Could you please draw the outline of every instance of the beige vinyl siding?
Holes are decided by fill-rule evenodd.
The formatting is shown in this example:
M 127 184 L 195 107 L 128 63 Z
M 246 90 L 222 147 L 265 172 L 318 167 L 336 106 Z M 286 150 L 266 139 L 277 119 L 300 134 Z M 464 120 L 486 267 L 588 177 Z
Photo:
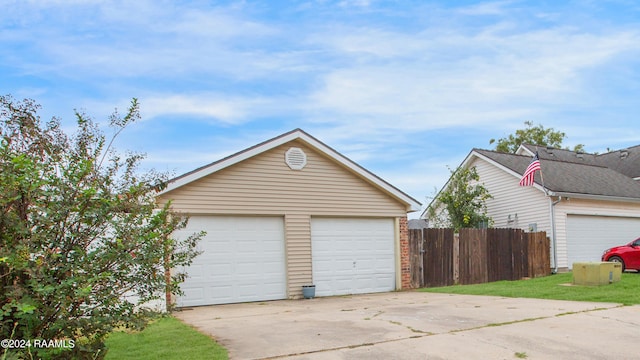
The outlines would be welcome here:
M 336 162 L 307 146 L 302 141 L 292 141 L 235 164 L 161 195 L 158 202 L 163 203 L 171 199 L 174 210 L 192 215 L 216 215 L 285 216 L 285 240 L 287 275 L 287 298 L 301 298 L 303 285 L 312 283 L 311 216 L 395 218 L 406 216 L 407 207 L 385 192 Z M 292 170 L 285 164 L 285 152 L 292 147 L 302 148 L 307 157 L 307 165 L 301 170 Z
M 513 176 L 501 169 L 477 157 L 470 166 L 475 166 L 480 177 L 480 181 L 494 198 L 486 200 L 488 215 L 493 219 L 495 228 L 520 228 L 528 231 L 529 224 L 536 223 L 538 231 L 546 231 L 548 236 L 551 236 L 550 202 L 541 191 L 533 187 L 519 187 L 519 178 Z M 512 222 L 508 220 L 510 214 Z
M 558 264 L 558 268 L 568 268 L 567 241 L 567 233 L 566 231 L 568 215 L 590 215 L 605 216 L 628 217 L 636 217 L 640 218 L 640 204 L 636 203 L 632 203 L 591 200 L 572 198 L 564 199 L 555 207 L 556 215 L 556 228 L 557 242 Z
M 350 216 L 401 217 L 407 215 L 405 206 L 340 165 L 325 157 L 298 141 L 293 141 L 265 152 L 162 195 L 161 202 L 172 199 L 175 210 L 193 214 L 257 214 L 270 215 L 290 213 L 299 213 L 332 216 Z M 307 166 L 301 170 L 292 170 L 285 164 L 284 154 L 292 145 L 300 148 L 307 154 Z
M 288 298 L 298 298 L 302 296 L 302 285 L 312 284 L 312 268 L 310 216 L 302 214 L 287 214 L 285 217 L 285 235 L 287 268 L 287 276 Z

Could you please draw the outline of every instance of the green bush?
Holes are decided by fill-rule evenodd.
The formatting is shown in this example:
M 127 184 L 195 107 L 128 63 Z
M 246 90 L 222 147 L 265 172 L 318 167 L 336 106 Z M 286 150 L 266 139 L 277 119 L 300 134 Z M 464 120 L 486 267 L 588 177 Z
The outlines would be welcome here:
M 190 263 L 196 255 L 195 246 L 202 234 L 196 234 L 181 241 L 171 238 L 172 231 L 186 227 L 186 218 L 173 214 L 168 205 L 158 211 L 154 198 L 155 190 L 166 180 L 166 176 L 155 172 L 139 173 L 137 166 L 143 156 L 135 154 L 120 155 L 110 148 L 113 138 L 109 141 L 87 115 L 77 113 L 77 132 L 71 137 L 62 132 L 60 121 L 55 118 L 43 125 L 37 114 L 39 107 L 30 100 L 17 102 L 8 96 L 2 96 L 0 103 L 0 333 L 15 341 L 59 341 L 58 346 L 35 346 L 5 350 L 4 357 L 21 356 L 28 358 L 102 358 L 105 338 L 116 326 L 143 327 L 152 314 L 148 311 L 136 309 L 136 305 L 124 295 L 135 295 L 141 305 L 163 296 L 166 291 L 177 293 L 184 274 L 169 274 L 166 270 Z M 139 117 L 136 99 L 124 117 L 114 113 L 110 122 L 116 135 Z

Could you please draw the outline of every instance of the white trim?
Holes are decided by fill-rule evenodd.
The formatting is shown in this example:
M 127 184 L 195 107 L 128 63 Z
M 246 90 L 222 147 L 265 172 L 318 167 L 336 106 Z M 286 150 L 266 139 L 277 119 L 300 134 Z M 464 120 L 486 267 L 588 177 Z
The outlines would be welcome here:
M 573 198 L 593 200 L 610 201 L 620 202 L 639 203 L 640 199 L 612 196 L 603 195 L 583 194 L 579 193 L 557 192 L 553 192 L 549 191 L 549 196 L 561 196 L 567 198 Z
M 395 264 L 394 268 L 395 270 L 395 290 L 402 290 L 402 261 L 400 241 L 400 218 L 394 218 L 394 260 Z M 407 221 L 407 228 L 408 226 L 408 219 Z
M 522 176 L 522 174 L 516 172 L 487 157 L 481 154 L 474 151 L 472 151 L 472 154 L 476 157 L 485 161 L 493 165 L 507 173 L 513 175 L 516 179 L 520 179 Z M 544 187 L 537 183 L 534 183 L 532 186 L 545 193 L 545 191 Z
M 321 152 L 340 164 L 346 167 L 375 186 L 390 194 L 391 196 L 410 206 L 410 211 L 419 211 L 421 208 L 421 204 L 411 197 L 365 169 L 300 129 L 297 129 L 282 135 L 203 167 L 169 181 L 166 188 L 157 194 L 160 195 L 167 193 L 199 179 L 226 168 L 291 141 L 298 140 L 302 141 L 316 150 Z
M 289 134 L 289 135 L 274 139 L 271 141 L 255 147 L 240 152 L 194 171 L 181 176 L 169 181 L 167 187 L 158 194 L 161 195 L 176 189 L 199 179 L 226 168 L 250 158 L 292 140 L 296 138 L 293 134 Z
M 527 147 L 523 144 L 521 144 L 514 154 L 517 155 L 526 155 L 533 156 L 536 154 L 533 152 Z
M 631 214 L 622 212 L 597 211 L 594 212 L 593 210 L 589 211 L 569 210 L 571 211 L 566 211 L 566 215 L 587 216 L 608 217 L 621 218 L 621 217 L 625 218 L 629 218 L 640 219 L 640 215 Z

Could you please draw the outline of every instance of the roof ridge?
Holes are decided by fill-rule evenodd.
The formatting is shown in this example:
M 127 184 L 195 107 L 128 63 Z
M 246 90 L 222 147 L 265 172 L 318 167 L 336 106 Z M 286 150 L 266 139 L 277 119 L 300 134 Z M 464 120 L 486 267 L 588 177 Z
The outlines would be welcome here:
M 541 163 L 548 162 L 556 162 L 560 163 L 573 164 L 587 166 L 603 168 L 611 168 L 601 164 L 594 164 L 582 163 L 573 161 L 569 161 L 560 159 L 544 158 L 540 158 Z M 473 151 L 483 151 L 490 152 L 496 154 L 511 156 L 516 157 L 522 157 L 531 158 L 531 156 L 527 155 L 508 153 L 492 150 L 476 148 L 473 148 Z
M 613 154 L 617 152 L 633 150 L 637 149 L 640 150 L 640 144 L 638 145 L 636 145 L 609 151 L 605 153 L 599 154 L 596 155 L 598 156 L 609 155 Z
M 610 150 L 606 152 L 602 153 L 591 152 L 583 151 L 578 151 L 557 147 L 541 145 L 534 144 L 528 143 L 521 143 L 522 146 L 529 147 L 539 147 L 543 149 L 550 149 L 556 151 L 572 152 L 576 154 L 591 155 L 595 157 L 599 157 L 611 154 L 622 151 L 636 150 L 640 150 L 640 144 L 617 149 Z

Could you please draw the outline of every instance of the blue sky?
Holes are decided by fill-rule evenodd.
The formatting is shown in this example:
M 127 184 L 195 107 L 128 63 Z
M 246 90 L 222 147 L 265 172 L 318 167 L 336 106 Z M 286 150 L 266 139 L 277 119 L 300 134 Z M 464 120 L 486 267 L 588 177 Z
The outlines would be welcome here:
M 43 106 L 42 119 L 58 116 L 72 129 L 75 108 L 104 123 L 115 107 L 123 112 L 133 96 L 140 100 L 143 119 L 125 131 L 117 143 L 118 149 L 147 153 L 144 166 L 178 175 L 295 128 L 301 128 L 424 203 L 448 180 L 449 168 L 458 166 L 473 147 L 491 149 L 490 139 L 508 136 L 529 121 L 567 133 L 564 145 L 584 144 L 587 152 L 603 152 L 640 144 L 640 5 L 631 1 L 394 1 L 357 0 L 277 1 L 198 1 L 0 0 L 0 93 L 34 99 Z

